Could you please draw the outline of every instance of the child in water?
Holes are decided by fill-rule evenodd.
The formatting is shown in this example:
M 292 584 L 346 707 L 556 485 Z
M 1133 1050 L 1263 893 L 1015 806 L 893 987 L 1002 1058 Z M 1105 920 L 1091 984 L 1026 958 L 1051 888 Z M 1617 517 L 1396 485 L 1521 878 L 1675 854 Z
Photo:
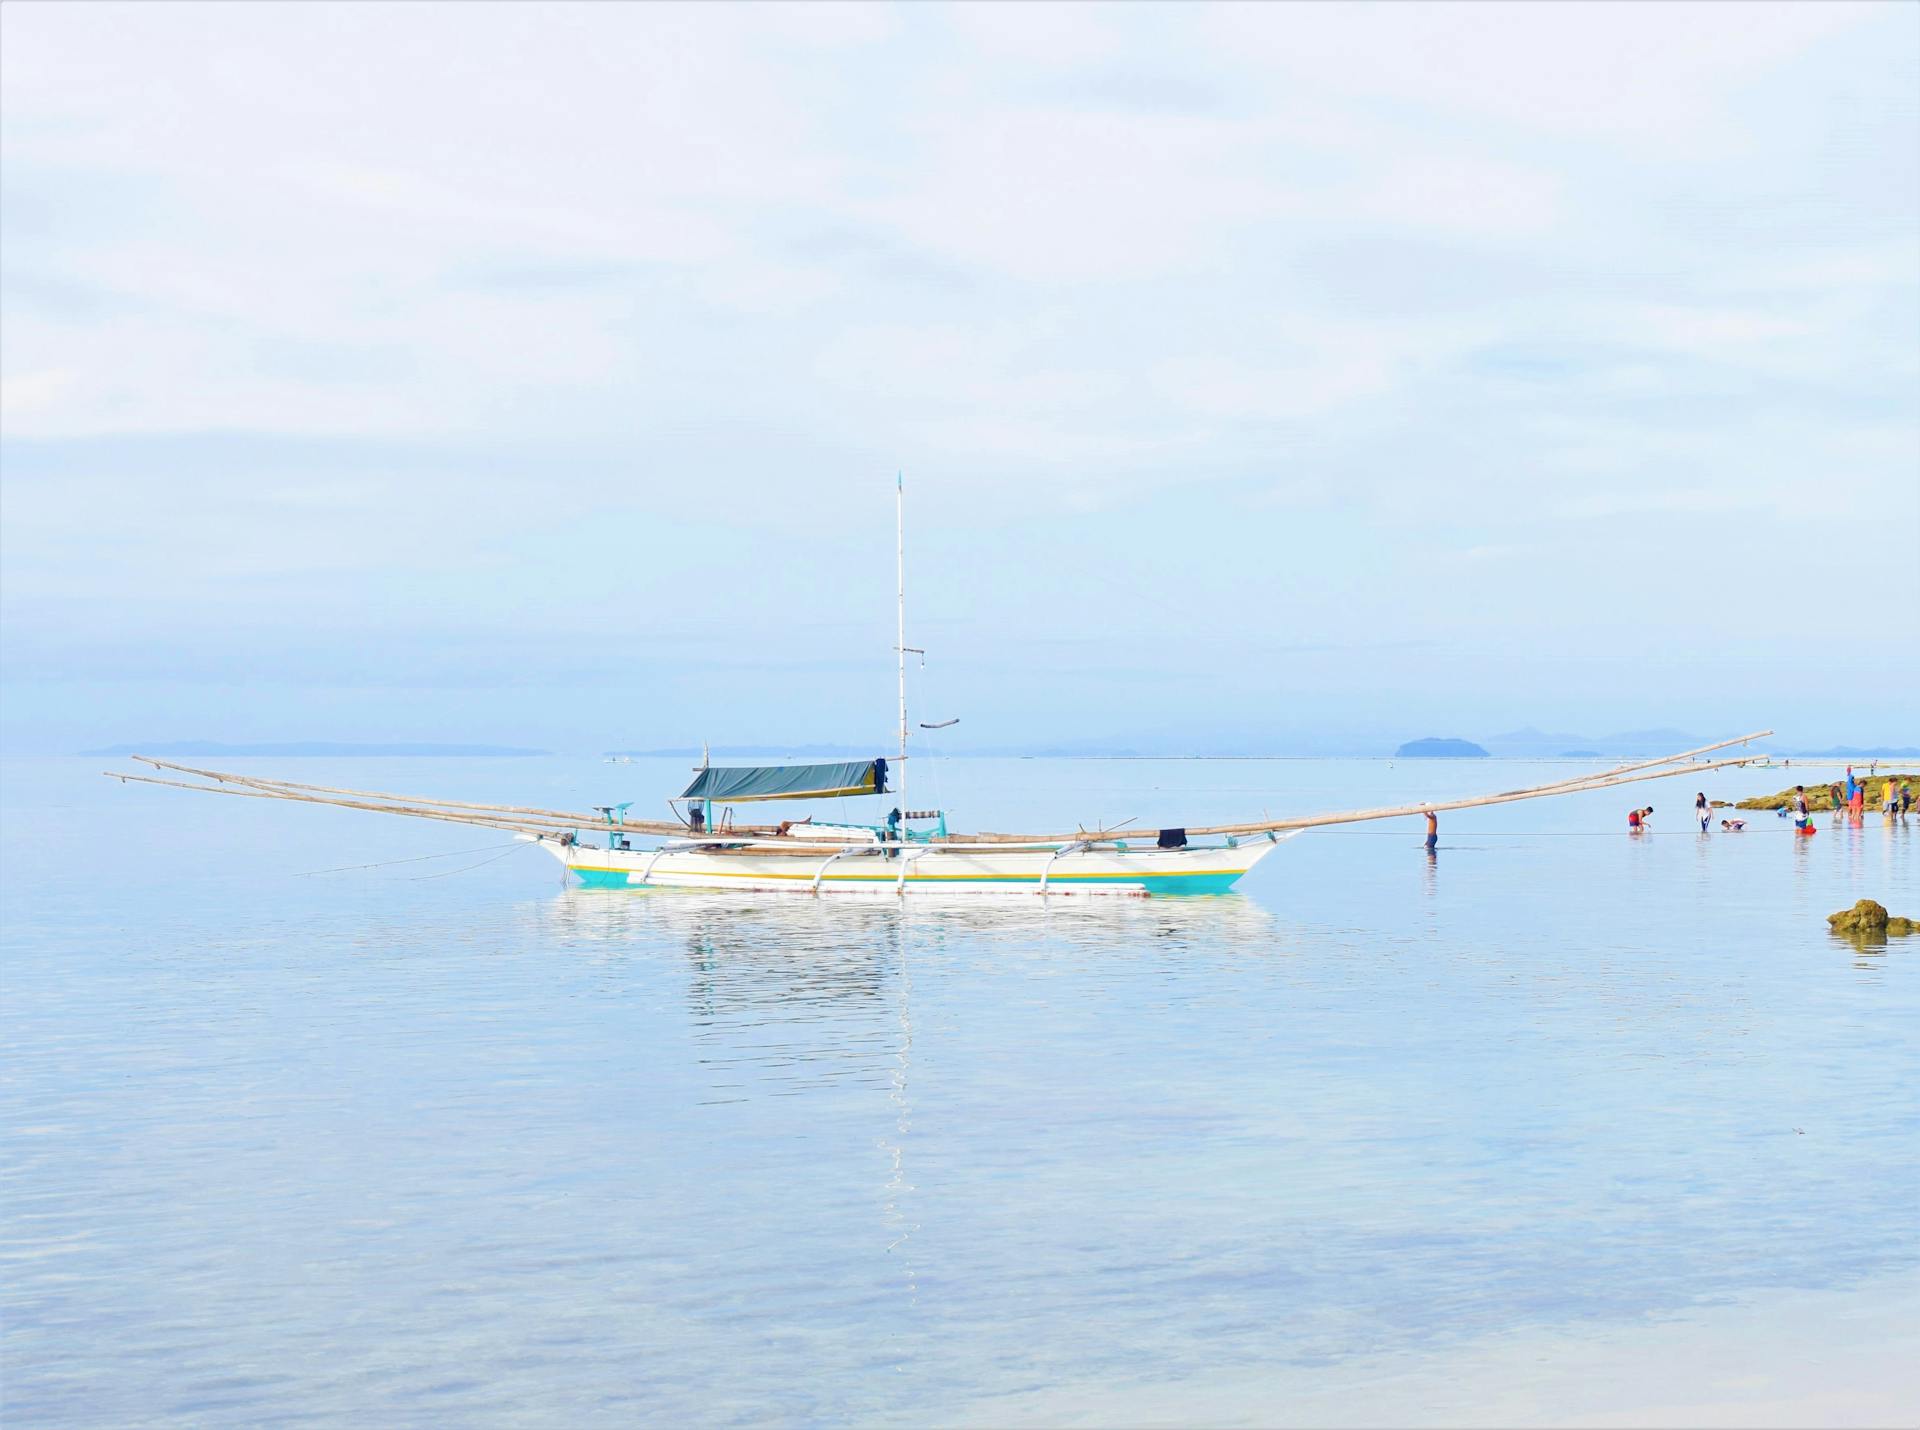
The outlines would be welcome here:
M 1727 819 L 1723 818 L 1720 822 L 1723 831 L 1736 832 L 1744 829 L 1746 821 L 1742 819 Z

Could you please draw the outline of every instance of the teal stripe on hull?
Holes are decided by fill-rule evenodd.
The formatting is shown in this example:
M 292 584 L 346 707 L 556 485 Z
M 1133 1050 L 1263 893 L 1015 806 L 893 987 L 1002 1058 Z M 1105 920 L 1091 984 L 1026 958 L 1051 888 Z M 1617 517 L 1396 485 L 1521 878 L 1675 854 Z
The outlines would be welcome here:
M 597 870 L 572 869 L 572 872 L 584 888 L 629 888 L 629 874 L 623 871 L 611 872 Z
M 1055 877 L 1049 881 L 1049 889 L 1066 893 L 1077 887 L 1095 884 L 1139 885 L 1152 894 L 1183 895 L 1207 895 L 1227 892 L 1242 875 L 1235 872 L 1184 875 L 1124 874 Z M 584 888 L 633 888 L 627 872 L 576 869 L 572 870 Z M 853 882 L 875 885 L 894 885 L 898 875 L 828 876 L 827 882 L 842 885 Z M 1008 887 L 1039 886 L 1039 875 L 992 878 L 988 883 Z M 920 880 L 909 874 L 907 882 L 910 887 L 936 890 L 954 881 L 942 879 Z M 808 886 L 798 881 L 782 881 L 799 890 Z M 740 880 L 744 886 L 752 881 Z

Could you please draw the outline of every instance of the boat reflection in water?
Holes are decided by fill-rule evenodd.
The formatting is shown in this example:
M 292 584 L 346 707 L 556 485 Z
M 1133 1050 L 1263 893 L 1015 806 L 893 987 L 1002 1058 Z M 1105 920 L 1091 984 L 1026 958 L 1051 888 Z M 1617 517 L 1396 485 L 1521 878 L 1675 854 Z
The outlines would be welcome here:
M 1223 948 L 1270 954 L 1280 929 L 1270 912 L 1238 893 L 1207 899 L 980 900 L 934 896 L 907 900 L 821 901 L 658 891 L 635 895 L 568 888 L 542 905 L 541 919 L 557 945 L 601 956 L 644 955 L 665 945 L 681 947 L 693 972 L 696 1007 L 713 1017 L 746 1011 L 804 1022 L 823 1004 L 854 1010 L 884 998 L 910 957 L 921 968 L 978 953 L 1024 960 L 1159 957 L 1201 940 L 1215 958 Z
M 814 901 L 659 892 L 635 896 L 568 889 L 537 906 L 551 949 L 605 962 L 610 970 L 678 955 L 685 963 L 686 1032 L 704 1109 L 736 1111 L 767 1135 L 816 1136 L 825 1122 L 843 1128 L 830 1160 L 868 1166 L 875 1245 L 897 1263 L 902 1294 L 917 1305 L 922 1281 L 913 1255 L 920 1224 L 912 1164 L 952 1153 L 940 1140 L 913 1135 L 917 1101 L 947 1110 L 968 1095 L 942 1078 L 939 1068 L 957 1056 L 976 1075 L 968 1046 L 1000 1035 L 955 1003 L 955 990 L 986 976 L 1021 983 L 1058 971 L 1079 987 L 1105 967 L 1123 979 L 1149 967 L 1175 971 L 1189 949 L 1209 966 L 1225 956 L 1268 959 L 1285 952 L 1278 924 L 1267 911 L 1238 894 L 1203 900 L 984 901 L 972 899 Z M 931 1067 L 915 1067 L 915 1029 L 931 1025 L 940 1055 Z M 620 989 L 643 988 L 651 981 L 630 967 Z M 871 1154 L 846 1144 L 847 1129 L 856 1141 L 870 1139 Z
M 678 949 L 686 964 L 690 1038 L 713 1075 L 716 1095 L 736 1096 L 790 1092 L 831 1082 L 887 1087 L 894 1078 L 915 978 L 925 1000 L 938 1007 L 947 974 L 978 973 L 981 961 L 1007 962 L 1029 975 L 1036 964 L 1058 963 L 1063 971 L 1176 960 L 1191 946 L 1215 962 L 1224 954 L 1267 958 L 1280 950 L 1278 924 L 1261 906 L 1237 894 L 1204 900 L 889 900 L 817 901 L 663 892 L 635 895 L 567 889 L 538 907 L 552 948 L 604 960 L 655 959 L 665 949 Z

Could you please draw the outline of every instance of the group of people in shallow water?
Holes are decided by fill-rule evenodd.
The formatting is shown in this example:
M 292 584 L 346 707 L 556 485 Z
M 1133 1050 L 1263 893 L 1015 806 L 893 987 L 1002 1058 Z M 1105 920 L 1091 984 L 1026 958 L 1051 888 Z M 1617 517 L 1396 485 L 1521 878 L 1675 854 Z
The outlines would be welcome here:
M 1863 819 L 1867 795 L 1867 781 L 1857 778 L 1852 767 L 1847 766 L 1844 781 L 1831 784 L 1828 791 L 1837 818 L 1844 811 L 1856 822 Z M 1883 785 L 1880 811 L 1886 819 L 1905 818 L 1912 808 L 1913 796 L 1910 778 L 1902 778 L 1897 786 L 1890 776 Z M 1798 785 L 1790 809 L 1781 811 L 1783 815 L 1792 815 L 1797 834 L 1814 832 L 1813 814 L 1805 785 Z
M 1837 817 L 1843 810 L 1856 820 L 1863 817 L 1867 792 L 1866 781 L 1856 777 L 1850 765 L 1842 782 L 1836 782 L 1828 788 Z M 1911 780 L 1902 778 L 1897 785 L 1890 776 L 1883 788 L 1880 811 L 1889 820 L 1906 817 L 1914 804 Z M 1783 817 L 1792 816 L 1797 833 L 1812 833 L 1814 828 L 1809 798 L 1804 785 L 1798 785 L 1788 808 L 1779 811 Z M 1693 812 L 1701 832 L 1709 832 L 1713 822 L 1713 807 L 1704 792 L 1698 792 Z M 1653 806 L 1631 809 L 1626 817 L 1629 833 L 1640 833 L 1649 830 Z M 1728 833 L 1745 829 L 1746 820 L 1735 817 L 1724 817 L 1719 820 L 1720 828 Z
M 1847 767 L 1845 781 L 1829 786 L 1837 817 L 1841 811 L 1850 811 L 1852 819 L 1862 818 L 1866 793 L 1866 780 L 1857 779 L 1851 766 Z M 1888 820 L 1906 817 L 1914 804 L 1910 778 L 1901 778 L 1897 788 L 1891 775 L 1884 786 L 1881 811 Z M 1792 816 L 1797 834 L 1810 834 L 1815 829 L 1805 785 L 1798 785 L 1789 807 L 1778 811 L 1782 817 Z M 1713 821 L 1713 806 L 1703 791 L 1697 793 L 1693 811 L 1701 833 L 1710 832 Z M 1649 830 L 1654 807 L 1650 805 L 1629 810 L 1627 817 L 1628 832 L 1636 835 Z M 1437 849 L 1437 816 L 1432 810 L 1425 812 L 1426 826 L 1425 851 L 1432 856 Z M 1721 817 L 1718 822 L 1723 832 L 1744 831 L 1747 820 L 1736 817 Z
M 1653 805 L 1631 809 L 1627 817 L 1629 833 L 1640 833 L 1649 830 L 1651 818 L 1654 812 Z M 1712 818 L 1712 806 L 1703 791 L 1696 794 L 1694 813 L 1702 832 L 1710 832 Z M 1722 830 L 1732 832 L 1743 830 L 1747 821 L 1737 818 L 1722 818 L 1719 822 Z
M 1629 810 L 1627 817 L 1628 833 L 1641 833 L 1650 830 L 1654 806 L 1644 806 Z M 1694 813 L 1702 832 L 1710 832 L 1712 816 L 1712 807 L 1704 793 L 1696 794 Z M 1734 818 L 1722 818 L 1719 823 L 1722 829 L 1731 832 L 1744 829 L 1746 820 Z

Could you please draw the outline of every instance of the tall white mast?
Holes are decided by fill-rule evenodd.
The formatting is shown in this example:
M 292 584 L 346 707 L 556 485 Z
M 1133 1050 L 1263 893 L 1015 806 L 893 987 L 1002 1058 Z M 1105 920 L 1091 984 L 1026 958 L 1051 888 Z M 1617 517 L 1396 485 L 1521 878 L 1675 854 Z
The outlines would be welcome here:
M 897 765 L 896 790 L 902 815 L 902 827 L 904 831 L 907 808 L 906 794 L 907 778 L 906 770 L 908 727 L 905 674 L 906 667 L 904 577 L 904 498 L 903 475 L 896 472 L 896 516 L 898 599 L 897 662 L 899 709 L 899 760 Z

